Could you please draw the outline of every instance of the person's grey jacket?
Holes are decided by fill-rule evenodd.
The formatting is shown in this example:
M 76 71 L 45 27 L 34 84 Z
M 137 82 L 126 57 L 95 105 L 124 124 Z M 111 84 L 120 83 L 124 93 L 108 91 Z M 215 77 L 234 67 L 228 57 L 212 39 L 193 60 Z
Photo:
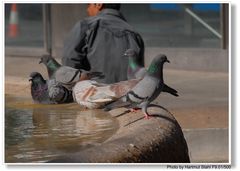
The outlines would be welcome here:
M 104 72 L 106 78 L 98 81 L 108 83 L 112 83 L 128 79 L 127 78 L 128 59 L 125 57 L 123 55 L 126 50 L 130 48 L 134 49 L 139 55 L 139 61 L 140 65 L 144 66 L 144 45 L 143 41 L 141 37 L 126 21 L 119 11 L 111 9 L 103 9 L 98 15 L 93 17 L 89 17 L 79 22 L 74 26 L 65 42 L 64 47 L 63 53 L 62 64 L 76 68 L 81 69 Z

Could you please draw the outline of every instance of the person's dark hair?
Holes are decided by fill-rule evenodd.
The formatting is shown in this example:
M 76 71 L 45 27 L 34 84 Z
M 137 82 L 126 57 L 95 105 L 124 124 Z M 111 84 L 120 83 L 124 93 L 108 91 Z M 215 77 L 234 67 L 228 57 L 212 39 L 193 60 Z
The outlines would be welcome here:
M 120 10 L 121 4 L 113 3 L 115 4 L 105 4 L 104 2 L 103 7 L 104 9 L 108 8 L 113 9 Z

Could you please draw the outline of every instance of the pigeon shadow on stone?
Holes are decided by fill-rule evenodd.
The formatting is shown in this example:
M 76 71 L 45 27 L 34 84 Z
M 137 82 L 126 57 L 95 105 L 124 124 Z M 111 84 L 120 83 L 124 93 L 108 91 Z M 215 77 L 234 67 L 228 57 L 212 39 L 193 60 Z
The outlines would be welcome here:
M 132 111 L 128 109 L 128 110 L 125 111 L 113 117 L 117 118 L 131 112 Z
M 173 119 L 172 119 L 169 117 L 165 116 L 160 113 L 152 113 L 154 114 L 149 114 L 150 118 L 151 117 L 150 119 L 157 117 L 167 120 L 170 122 L 174 123 L 172 124 L 177 124 L 177 121 Z M 168 113 L 172 115 L 171 112 L 164 107 L 159 105 L 154 104 L 150 104 L 148 107 L 148 108 L 153 107 L 162 109 Z M 128 123 L 129 124 L 124 125 L 124 127 L 128 126 L 134 123 L 143 119 L 145 118 L 143 117 L 141 117 L 133 121 Z M 121 116 L 131 111 L 129 110 L 126 111 L 118 115 L 119 116 Z
M 143 116 L 135 120 L 124 125 L 124 127 L 128 126 L 134 123 L 143 119 L 145 117 Z
M 178 122 L 176 120 L 169 117 L 165 116 L 159 112 L 160 113 L 156 113 L 150 114 L 150 117 L 159 117 L 163 119 L 165 119 L 175 124 Z M 148 107 L 148 108 L 152 107 L 159 108 L 163 110 L 172 115 L 172 114 L 169 110 L 164 107 L 160 105 L 152 104 L 151 103 Z
M 168 109 L 160 105 L 154 104 L 150 104 L 148 107 L 148 108 L 153 107 L 159 108 L 164 110 L 169 113 L 171 113 Z

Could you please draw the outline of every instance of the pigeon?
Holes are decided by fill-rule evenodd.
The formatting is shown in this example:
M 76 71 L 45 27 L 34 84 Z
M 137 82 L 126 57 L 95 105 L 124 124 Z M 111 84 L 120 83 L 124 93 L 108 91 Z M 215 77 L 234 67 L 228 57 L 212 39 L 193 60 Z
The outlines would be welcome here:
M 136 51 L 132 49 L 127 49 L 124 54 L 124 56 L 128 57 L 128 66 L 127 77 L 129 80 L 132 79 L 138 79 L 143 78 L 146 73 L 146 70 L 143 65 L 142 67 L 138 62 L 137 58 L 138 58 Z
M 166 62 L 170 63 L 166 56 L 162 54 L 159 54 L 154 58 L 145 75 L 143 79 L 139 81 L 136 85 L 123 96 L 115 101 L 105 105 L 104 110 L 107 111 L 120 107 L 125 107 L 134 109 L 141 108 L 143 112 L 146 119 L 148 119 L 150 116 L 147 111 L 148 106 L 153 100 L 159 96 L 164 87 L 163 72 L 163 64 Z
M 123 96 L 124 95 L 136 85 L 140 80 L 141 79 L 133 79 L 131 80 L 122 81 L 115 83 L 111 84 L 107 84 L 99 83 L 94 80 L 86 80 L 78 82 L 73 88 L 73 95 L 74 101 L 78 103 L 81 106 L 85 108 L 92 109 L 102 108 L 105 105 Z
M 104 78 L 104 74 L 101 72 L 93 72 L 87 71 L 80 69 L 76 69 L 68 66 L 64 66 L 58 63 L 52 56 L 48 55 L 43 55 L 39 63 L 43 63 L 47 68 L 49 79 L 56 79 L 56 81 L 60 83 L 66 88 L 70 90 L 71 90 L 74 85 L 79 81 L 93 79 L 97 78 L 101 79 Z
M 29 81 L 31 81 L 31 94 L 34 101 L 34 102 L 39 103 L 48 104 L 55 103 L 51 101 L 48 94 L 48 88 L 47 81 L 43 78 L 41 74 L 37 72 L 33 72 L 30 74 L 30 78 Z
M 53 80 L 45 80 L 41 74 L 37 72 L 33 72 L 30 74 L 30 78 L 29 81 L 31 81 L 31 94 L 32 98 L 35 103 L 46 104 L 54 104 L 72 102 L 73 100 L 72 95 L 70 91 L 69 91 L 65 88 L 57 83 L 56 80 L 52 79 Z
M 128 69 L 128 73 L 127 75 L 128 79 L 140 79 L 144 77 L 146 75 L 147 71 L 144 67 L 139 64 L 138 65 L 137 58 L 137 52 L 132 49 L 127 49 L 125 53 L 124 52 L 124 56 L 128 57 L 129 63 Z M 174 96 L 179 96 L 177 91 L 174 89 L 165 84 L 164 85 L 163 90 L 161 91 L 172 94 Z

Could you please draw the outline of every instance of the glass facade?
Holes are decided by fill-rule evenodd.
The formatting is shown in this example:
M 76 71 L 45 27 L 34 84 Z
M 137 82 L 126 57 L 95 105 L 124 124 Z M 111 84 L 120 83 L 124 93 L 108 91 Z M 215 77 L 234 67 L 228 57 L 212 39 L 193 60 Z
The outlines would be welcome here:
M 157 4 L 122 4 L 121 11 L 129 23 L 142 35 L 146 47 L 173 48 L 221 48 L 221 19 L 220 14 L 221 8 L 220 4 L 207 3 L 195 4 L 173 4 L 159 3 Z M 54 35 L 58 42 L 47 43 L 54 48 L 58 47 L 62 50 L 62 37 L 70 31 L 66 29 L 69 24 L 70 26 L 69 18 L 63 17 L 54 18 L 54 21 L 44 20 L 45 13 L 43 9 L 45 9 L 43 4 L 22 4 L 17 4 L 14 11 L 13 4 L 9 4 L 5 3 L 5 43 L 6 47 L 12 47 L 43 48 L 46 43 L 45 41 Z M 57 5 L 51 4 L 50 7 L 60 8 L 57 10 L 51 10 L 51 16 L 64 16 L 67 14 L 55 14 L 60 9 L 67 9 L 68 16 L 72 16 L 71 19 L 78 18 L 83 18 L 87 15 L 83 14 L 79 15 L 79 10 L 76 5 L 69 10 L 70 6 L 66 4 Z M 52 24 L 54 29 L 45 36 L 44 30 L 45 22 Z M 53 25 L 60 22 L 60 25 Z M 87 5 L 85 4 L 77 4 L 80 5 Z
M 9 47 L 38 47 L 42 48 L 44 45 L 44 41 L 43 20 L 43 9 L 42 4 L 5 4 L 5 45 Z
M 128 21 L 142 36 L 144 40 L 147 47 L 171 47 L 208 48 L 221 48 L 221 38 L 216 35 L 221 33 L 220 24 L 220 4 L 123 4 L 121 10 Z M 210 26 L 213 30 L 209 30 Z M 187 8 L 191 11 L 186 11 Z

